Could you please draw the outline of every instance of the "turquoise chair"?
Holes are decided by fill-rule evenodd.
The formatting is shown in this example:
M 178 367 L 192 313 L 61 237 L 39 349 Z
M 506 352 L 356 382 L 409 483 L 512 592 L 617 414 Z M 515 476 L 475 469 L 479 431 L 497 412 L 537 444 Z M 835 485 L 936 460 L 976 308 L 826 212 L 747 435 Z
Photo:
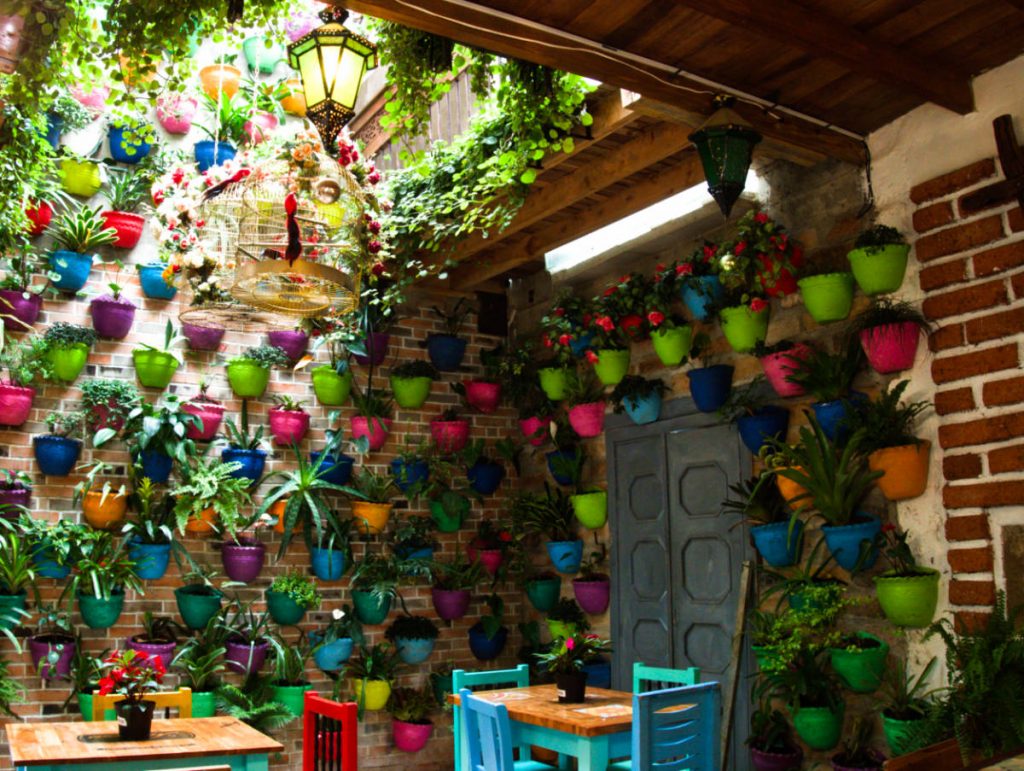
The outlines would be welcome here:
M 512 669 L 469 672 L 459 669 L 452 671 L 452 691 L 459 694 L 463 689 L 480 690 L 493 690 L 503 687 L 508 688 L 525 687 L 529 686 L 529 667 L 523 663 Z M 460 706 L 453 706 L 453 725 L 455 749 L 455 771 L 463 771 L 462 734 L 463 722 L 460 716 Z M 529 759 L 529 747 L 520 747 L 520 758 Z
M 656 769 L 663 771 L 720 771 L 721 694 L 717 682 L 633 694 L 632 758 L 609 765 L 609 771 L 631 771 L 635 769 Z
M 649 666 L 640 662 L 635 662 L 633 666 L 633 681 L 632 690 L 634 694 L 655 690 L 659 690 L 676 686 L 693 686 L 700 682 L 700 670 L 697 666 L 684 669 L 674 669 Z
M 474 697 L 469 689 L 463 688 L 459 693 L 468 748 L 467 771 L 552 771 L 553 766 L 530 760 L 514 761 L 510 721 L 507 708 L 504 704 L 494 704 Z

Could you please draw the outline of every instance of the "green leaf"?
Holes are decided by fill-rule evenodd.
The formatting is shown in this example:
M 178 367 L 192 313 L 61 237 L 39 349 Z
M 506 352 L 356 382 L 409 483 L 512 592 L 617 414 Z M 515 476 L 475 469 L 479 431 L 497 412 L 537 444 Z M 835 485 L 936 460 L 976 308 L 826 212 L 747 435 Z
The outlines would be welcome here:
M 533 184 L 537 178 L 537 173 L 535 169 L 530 168 L 523 172 L 520 176 L 520 182 L 527 185 Z

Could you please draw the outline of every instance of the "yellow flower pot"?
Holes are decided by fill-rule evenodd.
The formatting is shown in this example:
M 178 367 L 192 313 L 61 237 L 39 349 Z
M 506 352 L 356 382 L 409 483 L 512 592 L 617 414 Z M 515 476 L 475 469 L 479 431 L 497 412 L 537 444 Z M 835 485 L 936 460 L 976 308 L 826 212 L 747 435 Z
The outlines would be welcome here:
M 362 701 L 364 682 L 366 690 L 365 695 L 365 701 L 362 706 L 365 710 L 376 711 L 384 709 L 389 699 L 391 692 L 391 686 L 389 682 L 380 680 L 372 680 L 352 679 L 351 682 L 357 705 Z
M 63 189 L 70 194 L 85 198 L 90 198 L 98 192 L 102 185 L 102 180 L 99 165 L 91 161 L 78 161 L 70 158 L 66 158 L 61 161 L 59 172 Z

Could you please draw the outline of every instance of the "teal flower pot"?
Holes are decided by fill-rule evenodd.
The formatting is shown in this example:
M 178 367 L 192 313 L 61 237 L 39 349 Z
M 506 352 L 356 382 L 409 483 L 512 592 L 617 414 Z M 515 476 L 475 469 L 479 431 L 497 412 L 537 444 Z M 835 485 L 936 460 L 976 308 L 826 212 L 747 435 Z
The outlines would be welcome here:
M 525 590 L 530 603 L 538 612 L 545 613 L 553 608 L 559 598 L 561 586 L 561 578 L 556 577 L 548 579 L 538 579 L 530 581 L 526 584 Z
M 435 645 L 435 640 L 428 638 L 404 638 L 400 637 L 395 639 L 395 645 L 401 659 L 404 663 L 412 665 L 418 664 L 425 661 L 430 657 Z
M 299 623 L 306 613 L 306 609 L 295 601 L 289 593 L 266 589 L 266 599 L 268 611 L 272 619 L 281 626 L 291 626 Z
M 0 595 L 0 628 L 5 629 L 10 629 L 23 623 L 25 617 L 18 611 L 24 611 L 26 608 L 27 591 L 23 590 L 19 594 L 9 595 Z
M 352 589 L 351 596 L 356 615 L 363 624 L 372 625 L 379 625 L 387 618 L 391 605 L 391 596 L 385 596 L 377 600 L 370 591 Z
M 90 629 L 108 629 L 116 623 L 122 612 L 125 596 L 123 591 L 113 592 L 108 599 L 98 598 L 91 595 L 84 595 L 80 593 L 77 595 L 79 610 L 83 621 Z
M 180 616 L 188 627 L 193 630 L 203 629 L 211 618 L 217 613 L 222 604 L 223 594 L 217 590 L 208 588 L 201 585 L 188 585 L 177 588 L 174 592 Z

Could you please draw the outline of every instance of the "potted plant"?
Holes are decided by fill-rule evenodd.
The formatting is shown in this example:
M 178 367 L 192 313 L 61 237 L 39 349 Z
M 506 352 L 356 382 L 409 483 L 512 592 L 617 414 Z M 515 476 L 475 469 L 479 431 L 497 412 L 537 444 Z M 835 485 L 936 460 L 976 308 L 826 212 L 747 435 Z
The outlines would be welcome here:
M 365 467 L 353 476 L 351 487 L 351 499 L 352 514 L 358 530 L 365 534 L 381 533 L 387 526 L 393 506 L 391 491 L 395 485 L 394 479 L 389 475 Z
M 548 570 L 529 569 L 522 575 L 521 584 L 531 604 L 535 610 L 541 613 L 546 613 L 552 610 L 558 601 L 561 588 L 561 577 L 555 572 Z
M 90 158 L 84 157 L 65 149 L 62 157 L 59 162 L 58 172 L 63 192 L 86 199 L 90 198 L 100 191 L 104 177 L 99 163 Z
M 891 755 L 897 757 L 920 749 L 929 742 L 927 719 L 933 708 L 932 694 L 925 689 L 938 661 L 933 657 L 916 677 L 909 672 L 907 662 L 901 658 L 888 667 L 882 685 L 883 691 L 881 717 L 883 730 Z
M 468 419 L 461 417 L 460 410 L 456 407 L 449 407 L 438 416 L 430 421 L 430 432 L 437 452 L 442 455 L 454 455 L 462 451 L 469 439 L 470 423 Z
M 238 145 L 245 139 L 245 124 L 248 118 L 248 112 L 242 100 L 234 93 L 225 92 L 213 95 L 207 90 L 203 97 L 204 107 L 211 119 L 209 126 L 200 125 L 200 130 L 209 138 L 195 143 L 194 154 L 200 173 L 204 173 L 212 167 L 221 165 L 235 157 Z M 213 65 L 221 68 L 222 73 L 225 68 L 236 69 L 228 65 Z M 200 73 L 204 72 L 210 68 L 204 68 Z
M 78 292 L 85 284 L 88 279 L 95 256 L 94 252 L 98 247 L 114 243 L 117 237 L 116 231 L 107 227 L 98 207 L 92 208 L 80 206 L 61 214 L 53 227 L 55 249 L 49 257 L 50 268 L 55 277 L 52 281 L 53 288 L 68 292 Z
M 221 95 L 231 98 L 239 91 L 242 74 L 240 70 L 229 63 L 235 56 L 223 55 L 213 64 L 203 67 L 199 72 L 200 82 L 205 95 L 213 100 Z
M 304 438 L 309 429 L 310 421 L 310 415 L 302 407 L 302 403 L 286 395 L 276 394 L 272 396 L 276 405 L 269 411 L 269 421 L 270 431 L 275 445 L 284 447 L 300 443 Z
M 248 491 L 249 479 L 235 476 L 239 464 L 197 454 L 178 467 L 180 480 L 168 492 L 174 499 L 175 524 L 180 533 L 207 534 L 214 532 L 216 523 L 226 518 L 233 521 L 240 507 L 249 505 L 251 501 Z
M 190 349 L 200 351 L 215 351 L 219 349 L 226 330 L 224 327 L 205 326 L 183 322 L 182 327 L 182 334 L 186 339 Z
M 365 437 L 368 441 L 368 450 L 375 451 L 381 449 L 384 445 L 391 430 L 392 401 L 373 389 L 371 374 L 365 392 L 353 383 L 351 394 L 357 413 L 351 419 L 351 435 L 356 439 Z
M 270 346 L 280 348 L 292 363 L 297 362 L 306 352 L 309 340 L 309 334 L 301 328 L 280 330 L 272 330 L 267 333 L 267 341 Z
M 361 624 L 349 605 L 345 605 L 332 611 L 325 626 L 309 633 L 311 641 L 314 645 L 313 658 L 318 667 L 327 674 L 339 671 L 350 657 L 355 645 L 362 645 L 364 641 Z
M 192 713 L 195 718 L 214 717 L 216 710 L 216 692 L 221 683 L 220 675 L 227 668 L 222 659 L 226 653 L 224 632 L 218 617 L 212 617 L 196 636 L 189 638 L 172 661 L 172 666 L 179 674 L 181 685 L 190 688 L 192 692 Z
M 426 617 L 404 614 L 397 617 L 386 630 L 385 636 L 394 646 L 402 661 L 407 664 L 414 665 L 426 661 L 432 653 L 439 631 L 435 623 Z
M 762 681 L 757 688 L 758 696 L 766 698 L 777 698 L 783 701 L 790 711 L 797 734 L 806 745 L 816 751 L 830 750 L 839 744 L 842 722 L 845 706 L 838 683 L 834 675 L 824 668 L 825 653 L 805 650 L 799 654 L 793 665 L 763 676 Z
M 177 292 L 177 287 L 164 276 L 168 265 L 159 261 L 145 263 L 137 263 L 135 267 L 139 275 L 139 281 L 144 297 L 151 299 L 168 300 L 173 299 Z M 192 335 L 189 330 L 190 324 L 184 323 L 182 330 L 184 335 L 192 344 Z
M 612 391 L 610 398 L 616 414 L 626 413 L 635 424 L 643 425 L 655 422 L 660 418 L 662 399 L 668 388 L 660 378 L 649 379 L 639 375 L 626 375 Z
M 380 554 L 368 553 L 356 567 L 352 576 L 351 595 L 356 616 L 365 625 L 379 625 L 387 618 L 394 598 L 398 596 L 398 585 L 403 573 L 394 558 Z
M 842 742 L 841 751 L 832 757 L 832 766 L 835 771 L 854 771 L 870 770 L 881 771 L 884 757 L 870 746 L 874 728 L 872 722 L 863 717 L 858 717 L 853 720 L 850 731 L 846 739 Z
M 806 310 L 817 324 L 827 324 L 845 320 L 849 315 L 853 305 L 854 281 L 853 274 L 844 269 L 847 267 L 843 257 L 834 253 L 828 253 L 818 256 L 803 269 L 801 277 L 797 282 Z
M 43 292 L 47 285 L 32 287 L 32 279 L 35 274 L 47 274 L 50 266 L 32 248 L 27 246 L 18 251 L 11 251 L 0 259 L 4 268 L 4 276 L 0 281 L 0 313 L 3 317 L 5 325 L 11 332 L 26 332 L 32 328 L 39 316 L 43 303 Z
M 69 694 L 64 706 L 66 710 L 72 698 L 76 698 L 81 716 L 86 721 L 93 721 L 92 699 L 99 686 L 103 663 L 109 652 L 109 648 L 104 650 L 99 656 L 94 655 L 85 650 L 82 639 L 78 637 L 75 642 L 73 655 L 71 660 L 69 677 L 70 683 Z M 112 709 L 109 713 L 110 719 L 115 718 Z
M 508 628 L 501 623 L 504 609 L 504 602 L 498 594 L 492 592 L 486 599 L 490 613 L 481 617 L 479 621 L 469 628 L 468 635 L 470 650 L 478 660 L 489 661 L 498 657 L 504 649 L 508 636 Z
M 472 562 L 479 561 L 491 577 L 495 577 L 503 563 L 506 551 L 512 543 L 513 537 L 510 531 L 493 520 L 489 519 L 482 519 L 478 526 L 476 534 L 466 547 L 467 558 Z
M 43 338 L 46 349 L 50 372 L 53 378 L 65 382 L 74 382 L 86 364 L 90 349 L 96 338 L 96 331 L 66 322 L 57 322 L 46 330 Z
M 107 428 L 117 432 L 123 428 L 128 417 L 143 401 L 135 384 L 124 380 L 113 380 L 93 379 L 85 382 L 80 386 L 82 393 L 82 405 L 85 412 L 85 420 L 90 430 L 97 431 Z
M 69 575 L 71 566 L 76 563 L 80 552 L 80 545 L 90 537 L 93 531 L 84 526 L 66 519 L 51 521 L 37 519 L 27 514 L 22 516 L 16 526 L 30 545 L 36 576 L 63 581 Z
M 6 371 L 6 377 L 0 380 L 0 425 L 14 427 L 22 426 L 28 419 L 34 402 L 35 391 L 32 385 L 39 378 L 50 378 L 51 374 L 48 361 L 47 346 L 44 340 L 35 337 L 23 341 L 11 340 L 6 341 L 0 354 L 0 369 Z
M 77 649 L 74 628 L 66 612 L 60 609 L 60 603 L 53 605 L 44 605 L 39 608 L 36 633 L 29 638 L 28 647 L 33 669 L 43 680 L 68 678 L 70 672 L 71 664 Z
M 56 95 L 46 114 L 46 122 L 47 128 L 45 139 L 55 151 L 60 149 L 60 143 L 61 135 L 65 132 L 73 132 L 84 128 L 92 123 L 95 117 L 94 113 L 88 109 L 71 94 L 61 88 Z M 5 21 L 10 17 L 4 16 Z
M 169 319 L 166 325 L 163 346 L 159 347 L 146 343 L 140 343 L 141 347 L 133 349 L 132 354 L 138 380 L 143 386 L 162 389 L 167 387 L 181 363 L 179 356 L 172 351 L 173 347 L 185 339 L 177 334 L 172 322 Z
M 758 376 L 741 388 L 733 389 L 727 401 L 719 410 L 719 414 L 723 421 L 736 423 L 742 441 L 752 454 L 759 455 L 762 448 L 768 445 L 770 441 L 783 441 L 788 431 L 789 419 L 789 412 L 786 408 L 766 403 L 764 382 L 764 378 Z
M 582 562 L 579 573 L 572 581 L 573 589 L 576 600 L 584 612 L 593 615 L 603 614 L 607 610 L 610 600 L 610 577 L 603 569 L 607 560 L 607 550 L 605 545 L 597 541 L 595 536 L 595 550 L 591 552 L 588 558 Z
M 221 457 L 223 462 L 233 466 L 232 476 L 243 478 L 249 481 L 250 486 L 255 486 L 263 474 L 267 455 L 267 451 L 263 449 L 263 426 L 258 426 L 251 433 L 248 417 L 247 400 L 243 399 L 239 423 L 229 421 L 225 423 L 228 447 L 223 450 Z
M 651 284 L 652 293 L 647 303 L 646 321 L 651 330 L 652 347 L 662 364 L 669 367 L 676 367 L 689 356 L 693 335 L 693 327 L 678 313 L 673 311 L 679 296 L 679 283 L 683 276 L 679 271 L 684 263 L 677 263 L 671 266 L 658 265 Z
M 440 546 L 434 534 L 436 529 L 434 522 L 429 516 L 411 515 L 400 519 L 388 535 L 391 551 L 399 562 L 413 560 L 422 561 L 429 564 L 433 559 L 434 551 Z
M 393 682 L 402 665 L 396 651 L 387 643 L 379 643 L 368 647 L 360 646 L 359 656 L 346 662 L 345 676 L 349 681 L 359 708 L 360 717 L 365 710 L 376 711 L 384 709 L 390 696 Z
M 547 537 L 546 547 L 551 561 L 558 572 L 565 574 L 576 574 L 582 561 L 583 543 L 577 536 L 577 523 L 572 505 L 568 496 L 558 489 L 553 490 L 546 484 L 544 495 L 529 493 L 519 493 L 510 506 L 510 517 L 524 533 Z
M 750 533 L 755 547 L 766 563 L 773 567 L 787 567 L 796 563 L 800 556 L 804 523 L 788 511 L 785 501 L 774 482 L 774 474 L 767 470 L 758 475 L 730 486 L 730 491 L 737 497 L 725 500 L 722 505 L 723 510 L 740 513 L 751 526 Z
M 493 414 L 497 409 L 501 401 L 502 386 L 501 382 L 506 371 L 506 358 L 503 345 L 499 344 L 495 349 L 481 352 L 480 357 L 483 368 L 483 374 L 477 377 L 463 382 L 464 397 L 468 406 L 484 414 Z
M 275 346 L 264 345 L 249 348 L 241 355 L 227 360 L 227 377 L 233 392 L 240 398 L 257 398 L 263 395 L 269 382 L 272 367 L 287 367 L 290 362 L 283 350 Z
M 568 598 L 559 598 L 555 605 L 546 615 L 545 622 L 553 641 L 563 640 L 590 629 L 590 624 L 583 611 L 575 600 Z
M 117 233 L 112 245 L 122 249 L 132 249 L 138 244 L 145 224 L 145 218 L 137 213 L 147 192 L 147 186 L 145 176 L 132 170 L 119 173 L 112 173 L 103 195 L 111 209 L 101 212 L 101 216 L 106 226 Z
M 65 594 L 76 597 L 81 618 L 90 629 L 108 629 L 116 623 L 122 612 L 126 591 L 130 590 L 140 595 L 144 594 L 144 586 L 134 571 L 134 566 L 122 544 L 115 542 L 112 533 L 99 533 L 81 546 L 82 553 L 76 564 L 76 570 L 65 588 Z
M 224 594 L 212 583 L 216 572 L 193 563 L 193 568 L 183 574 L 182 579 L 185 583 L 174 590 L 175 600 L 181 617 L 188 628 L 194 631 L 206 629 L 211 620 L 219 616 L 222 606 Z
M 288 708 L 273 699 L 270 687 L 270 678 L 255 676 L 246 679 L 240 687 L 224 682 L 216 690 L 216 700 L 217 710 L 242 722 L 269 737 L 274 731 L 293 722 L 296 718 Z
M 691 367 L 687 373 L 690 387 L 690 395 L 699 411 L 708 413 L 717 411 L 724 405 L 730 394 L 734 369 L 731 365 L 713 364 L 710 339 L 706 334 L 701 333 L 695 336 L 691 351 L 691 362 L 699 362 L 701 367 Z
M 90 301 L 90 314 L 95 332 L 101 337 L 115 339 L 122 339 L 128 335 L 133 324 L 136 307 L 131 301 L 122 296 L 122 287 L 114 281 L 108 284 L 110 294 L 99 295 Z M 122 266 L 118 262 L 118 271 Z
M 111 159 L 119 163 L 132 164 L 138 164 L 150 154 L 152 147 L 153 131 L 151 126 L 142 123 L 140 116 L 121 116 L 113 115 L 108 123 L 108 142 Z
M 806 627 L 823 623 L 831 626 L 840 613 L 851 601 L 847 598 L 845 584 L 830 574 L 830 567 L 835 560 L 833 556 L 822 549 L 827 543 L 821 538 L 811 549 L 806 559 L 784 572 L 770 568 L 765 570 L 766 575 L 774 582 L 763 591 L 762 599 L 766 600 L 775 593 L 781 595 L 777 607 L 781 607 L 783 598 L 798 615 L 796 620 Z M 837 641 L 830 638 L 827 643 Z M 822 649 L 829 646 L 821 645 Z
M 340 406 L 349 398 L 353 377 L 353 373 L 349 362 L 350 352 L 347 345 L 350 341 L 349 332 L 328 321 L 313 320 L 313 351 L 326 346 L 329 356 L 329 364 L 324 364 L 313 367 L 311 371 L 311 378 L 315 395 L 318 401 L 325 406 Z
M 430 464 L 427 459 L 425 442 L 421 439 L 414 443 L 407 437 L 406 441 L 407 447 L 397 453 L 395 458 L 390 463 L 391 471 L 398 489 L 404 494 L 416 493 L 429 480 Z
M 290 645 L 272 638 L 274 647 L 274 674 L 271 687 L 273 701 L 284 705 L 293 716 L 300 717 L 304 714 L 305 693 L 314 687 L 305 676 L 306 665 L 312 655 L 312 647 L 306 636 L 300 633 L 297 643 Z
M 796 371 L 789 376 L 790 381 L 798 384 L 816 400 L 811 406 L 816 418 L 829 440 L 842 442 L 848 434 L 853 411 L 859 407 L 857 395 L 851 392 L 853 381 L 863 366 L 863 353 L 856 343 L 846 345 L 835 354 L 813 348 L 811 353 L 801 361 Z
M 905 273 L 910 248 L 902 234 L 893 227 L 882 225 L 876 225 L 858 235 L 853 250 L 847 254 L 857 284 L 865 294 L 872 296 L 894 292 L 898 290 L 902 284 Z
M 568 408 L 568 420 L 574 431 L 582 438 L 590 438 L 598 436 L 603 432 L 606 403 L 604 398 L 603 387 L 596 381 L 590 372 L 582 373 L 572 373 L 567 382 L 566 401 Z
M 230 615 L 226 614 L 221 622 L 226 636 L 225 645 L 226 651 L 225 662 L 229 670 L 242 675 L 249 676 L 259 672 L 263 665 L 270 647 L 270 618 L 268 612 L 258 613 L 254 610 L 252 602 L 243 602 L 236 597 L 229 609 Z
M 82 441 L 78 436 L 82 436 L 85 418 L 81 412 L 55 412 L 49 414 L 45 420 L 49 433 L 33 437 L 33 451 L 40 470 L 46 476 L 68 476 L 77 463 L 82 447 Z
M 157 617 L 150 611 L 145 611 L 143 615 L 143 632 L 131 636 L 126 643 L 126 648 L 152 656 L 159 656 L 161 660 L 170 663 L 173 658 L 179 639 L 187 634 L 186 630 L 169 617 Z
M 432 384 L 439 376 L 437 369 L 428 362 L 420 360 L 412 360 L 393 368 L 390 374 L 390 381 L 395 403 L 402 409 L 420 409 L 429 397 Z
M 324 472 L 324 480 L 337 485 L 347 485 L 351 479 L 355 458 L 343 452 L 341 447 L 345 446 L 343 431 L 340 427 L 336 429 L 329 429 L 325 431 L 327 442 L 322 450 L 311 452 L 309 457 L 311 463 Z M 349 447 L 357 453 L 368 447 L 368 442 L 361 440 L 347 443 Z M 335 411 L 331 411 L 328 415 L 328 424 L 335 424 L 341 414 Z
M 114 471 L 115 467 L 103 461 L 95 461 L 90 464 L 84 464 L 79 470 L 88 470 L 84 479 L 74 487 L 73 505 L 82 505 L 83 518 L 93 528 L 99 530 L 109 530 L 120 529 L 126 515 L 128 501 L 127 488 L 123 483 L 115 489 L 109 480 L 105 480 L 101 489 L 94 489 L 99 476 Z
M 116 702 L 114 708 L 118 718 L 118 736 L 125 741 L 143 741 L 149 739 L 155 703 L 144 698 L 146 693 L 156 690 L 162 681 L 167 669 L 159 657 L 153 658 L 134 650 L 113 652 L 104 662 L 103 668 L 108 674 L 100 679 L 98 694 L 103 695 L 115 693 L 126 697 L 121 701 Z
M 324 581 L 339 581 L 351 561 L 351 545 L 352 533 L 357 523 L 351 518 L 342 517 L 334 512 L 330 512 L 324 523 L 323 533 L 318 540 L 310 537 L 309 546 L 311 569 L 316 577 Z
M 13 522 L 19 520 L 22 513 L 28 513 L 32 494 L 32 479 L 26 472 L 7 469 L 0 469 L 0 518 Z
M 704 245 L 687 258 L 673 266 L 681 298 L 687 309 L 696 321 L 706 322 L 713 314 L 713 310 L 721 300 L 723 289 L 719 276 L 720 266 L 718 245 L 705 241 Z
M 36 595 L 36 602 L 38 606 L 38 591 L 35 585 L 35 571 L 32 553 L 27 540 L 20 537 L 14 531 L 0 534 L 0 628 L 7 630 L 19 625 L 29 615 L 26 611 L 28 591 L 30 587 Z
M 858 339 L 872 369 L 881 374 L 889 374 L 911 368 L 914 363 L 920 338 L 928 334 L 934 325 L 916 308 L 907 302 L 894 302 L 888 299 L 877 299 L 853 321 L 850 332 Z
M 880 531 L 881 550 L 890 565 L 890 569 L 873 578 L 879 603 L 887 619 L 897 626 L 908 628 L 923 628 L 931 623 L 937 606 L 940 575 L 936 569 L 918 565 L 907 541 L 909 533 L 887 523 Z
M 890 645 L 876 636 L 866 632 L 858 632 L 844 635 L 829 649 L 830 661 L 832 668 L 844 686 L 855 693 L 873 693 L 881 685 Z
M 215 439 L 222 423 L 225 410 L 223 403 L 207 395 L 210 384 L 208 377 L 201 376 L 198 384 L 199 390 L 198 394 L 182 404 L 182 411 L 193 416 L 197 419 L 186 428 L 186 437 L 193 441 L 211 442 Z
M 433 310 L 436 316 L 441 320 L 443 333 L 429 335 L 425 344 L 431 362 L 437 370 L 444 372 L 451 371 L 458 371 L 461 366 L 468 342 L 458 336 L 467 318 L 475 311 L 465 298 L 460 298 L 450 310 L 434 306 Z
M 453 479 L 455 473 L 453 464 L 438 455 L 432 455 L 430 459 L 430 472 L 428 480 L 422 483 L 416 491 L 417 495 L 422 495 L 427 498 L 430 514 L 440 532 L 456 533 L 462 526 L 469 515 L 471 507 L 470 495 L 475 495 L 473 489 L 462 485 Z
M 150 478 L 144 476 L 136 485 L 131 497 L 132 508 L 136 513 L 135 518 L 124 524 L 123 531 L 127 539 L 129 558 L 134 562 L 137 575 L 143 580 L 159 580 L 164 576 L 168 568 L 171 550 L 174 545 L 174 499 L 168 494 L 159 492 Z
M 415 753 L 423 749 L 430 737 L 433 726 L 430 716 L 435 709 L 436 705 L 432 689 L 428 686 L 420 688 L 400 687 L 393 689 L 388 700 L 387 709 L 392 717 L 392 734 L 395 748 L 404 752 Z
M 288 94 L 288 87 L 281 81 L 259 83 L 255 81 L 247 81 L 244 99 L 248 104 L 251 116 L 243 126 L 247 141 L 252 147 L 269 139 L 280 124 L 285 114 L 279 100 Z
M 554 676 L 560 703 L 583 703 L 585 698 L 587 675 L 583 668 L 585 663 L 610 650 L 610 641 L 600 638 L 595 634 L 577 633 L 556 642 L 549 652 L 536 654 L 537 661 L 550 674 Z
M 757 347 L 754 352 L 761 363 L 766 379 L 780 398 L 802 397 L 806 392 L 802 385 L 791 380 L 790 376 L 800 368 L 800 363 L 811 354 L 812 350 L 807 344 L 782 340 L 770 346 L 762 345 Z
M 467 443 L 460 454 L 462 465 L 466 472 L 467 478 L 473 490 L 480 495 L 489 496 L 496 492 L 505 476 L 505 469 L 503 464 L 489 456 L 485 448 L 484 440 L 479 439 Z M 498 442 L 498 449 L 504 447 L 512 452 L 513 448 Z
M 124 431 L 127 435 L 126 442 L 132 459 L 141 465 L 141 474 L 158 484 L 167 483 L 174 463 L 182 464 L 195 454 L 196 449 L 193 441 L 187 437 L 188 429 L 196 426 L 198 419 L 184 410 L 184 404 L 177 395 L 172 394 L 167 396 L 159 406 L 144 401 L 130 413 Z M 98 448 L 114 436 L 114 430 L 107 428 L 96 432 L 93 443 Z
M 594 373 L 602 385 L 611 386 L 617 385 L 628 371 L 630 358 L 629 342 L 625 332 L 618 324 L 611 304 L 596 306 L 591 329 L 593 336 L 592 348 L 588 349 L 584 355 L 588 363 L 592 365 Z
M 787 771 L 802 768 L 803 752 L 794 739 L 792 727 L 783 712 L 772 707 L 769 702 L 762 702 L 751 714 L 751 730 L 745 742 L 750 749 L 752 765 L 755 771 Z
M 199 108 L 198 100 L 194 97 L 186 94 L 171 93 L 163 95 L 157 99 L 156 110 L 157 119 L 164 130 L 173 135 L 186 135 L 190 130 Z
M 319 608 L 322 598 L 317 588 L 315 580 L 296 571 L 290 571 L 286 574 L 277 576 L 266 591 L 266 599 L 268 611 L 272 619 L 281 626 L 297 625 L 305 615 L 307 611 Z
M 442 620 L 451 621 L 462 618 L 468 611 L 472 590 L 483 581 L 485 572 L 480 562 L 471 562 L 460 554 L 450 561 L 436 560 L 429 566 L 433 584 L 431 594 L 435 611 Z

